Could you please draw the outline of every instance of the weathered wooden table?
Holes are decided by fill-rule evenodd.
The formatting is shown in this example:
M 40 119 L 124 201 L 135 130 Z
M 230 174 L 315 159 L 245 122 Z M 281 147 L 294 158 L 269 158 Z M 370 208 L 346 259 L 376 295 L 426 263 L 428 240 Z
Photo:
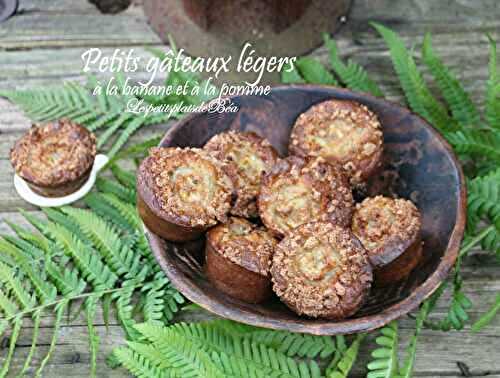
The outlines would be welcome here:
M 116 48 L 135 48 L 137 53 L 149 55 L 142 47 L 160 45 L 159 39 L 148 27 L 140 5 L 136 3 L 123 13 L 111 16 L 102 15 L 86 1 L 60 0 L 21 0 L 18 15 L 0 25 L 0 89 L 21 89 L 60 83 L 65 80 L 83 80 L 81 53 L 89 47 L 100 47 L 107 53 Z M 356 0 L 346 24 L 336 38 L 343 56 L 352 57 L 367 68 L 391 99 L 403 101 L 386 49 L 380 37 L 369 27 L 368 22 L 374 20 L 384 23 L 399 32 L 409 44 L 420 44 L 425 31 L 433 31 L 435 48 L 460 76 L 464 84 L 480 103 L 487 73 L 488 48 L 485 33 L 489 32 L 495 39 L 500 40 L 500 2 L 496 0 Z M 424 329 L 419 342 L 415 376 L 460 376 L 459 361 L 470 369 L 471 376 L 483 376 L 500 377 L 500 317 L 477 335 L 467 330 L 443 333 Z M 0 98 L 0 218 L 22 223 L 16 209 L 21 208 L 37 213 L 36 209 L 22 201 L 15 193 L 12 182 L 13 174 L 8 158 L 10 146 L 30 125 L 30 121 L 13 105 Z M 89 373 L 89 358 L 87 342 L 87 328 L 82 319 L 63 325 L 56 352 L 45 370 L 46 377 L 86 377 Z M 465 269 L 465 290 L 476 306 L 470 313 L 473 319 L 486 310 L 500 288 L 500 269 L 486 256 L 480 254 L 468 258 Z M 98 357 L 98 376 L 126 376 L 124 370 L 112 370 L 104 364 L 105 356 L 115 346 L 123 342 L 121 327 L 114 321 L 107 332 L 104 326 L 102 316 L 98 316 L 95 325 L 101 337 L 101 345 Z M 48 313 L 43 322 L 35 363 L 46 354 L 52 331 L 52 318 Z M 18 368 L 23 362 L 31 342 L 29 333 L 19 338 L 13 369 Z M 369 357 L 369 346 L 365 345 L 360 359 L 356 365 L 354 376 L 365 375 L 364 367 Z M 404 340 L 412 332 L 413 320 L 406 318 L 400 322 Z M 136 141 L 161 129 L 153 126 L 132 138 Z M 319 48 L 311 54 L 326 61 L 327 56 L 325 48 Z M 190 313 L 189 318 L 206 319 L 210 315 L 201 311 Z M 442 304 L 434 314 L 441 317 L 445 309 Z M 0 224 L 0 233 L 9 232 L 5 224 Z M 0 361 L 6 351 L 0 349 Z

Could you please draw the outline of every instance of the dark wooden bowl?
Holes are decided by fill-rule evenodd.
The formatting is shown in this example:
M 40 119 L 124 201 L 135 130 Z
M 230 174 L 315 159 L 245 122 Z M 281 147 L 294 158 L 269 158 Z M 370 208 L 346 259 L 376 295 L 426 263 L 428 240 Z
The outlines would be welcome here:
M 147 232 L 155 257 L 174 285 L 189 299 L 215 314 L 244 323 L 270 328 L 315 334 L 343 334 L 371 330 L 382 326 L 414 309 L 437 288 L 455 262 L 464 230 L 466 215 L 466 193 L 462 171 L 448 143 L 425 121 L 399 105 L 368 95 L 330 87 L 312 86 L 288 86 L 274 88 L 268 97 L 247 96 L 235 97 L 232 102 L 239 107 L 238 113 L 199 113 L 186 117 L 169 130 L 161 142 L 162 146 L 201 147 L 215 134 L 231 129 L 253 131 L 268 139 L 282 155 L 286 155 L 289 135 L 296 117 L 315 103 L 332 98 L 354 100 L 364 104 L 377 113 L 383 126 L 385 149 L 383 170 L 377 178 L 370 183 L 369 194 L 378 193 L 397 195 L 415 201 L 422 214 L 423 222 L 422 237 L 424 244 L 423 258 L 420 264 L 405 280 L 393 285 L 373 288 L 369 300 L 352 318 L 337 322 L 300 317 L 289 310 L 275 297 L 262 304 L 248 304 L 227 296 L 212 286 L 207 280 L 202 268 L 204 240 L 181 244 L 166 242 L 151 232 Z

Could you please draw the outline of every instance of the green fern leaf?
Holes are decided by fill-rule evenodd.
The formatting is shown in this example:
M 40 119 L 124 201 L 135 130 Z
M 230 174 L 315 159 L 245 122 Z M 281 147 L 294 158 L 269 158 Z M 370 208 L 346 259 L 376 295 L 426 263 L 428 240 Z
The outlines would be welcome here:
M 285 331 L 268 330 L 256 327 L 240 327 L 243 325 L 227 320 L 217 320 L 210 322 L 212 325 L 231 335 L 246 338 L 253 342 L 265 345 L 291 357 L 326 358 L 332 355 L 336 349 L 335 343 L 331 336 L 316 336 Z
M 365 336 L 364 334 L 358 334 L 355 339 L 347 350 L 343 354 L 340 360 L 335 364 L 336 368 L 328 372 L 327 378 L 347 378 L 357 358 L 357 357 L 361 343 Z
M 98 190 L 102 192 L 107 193 L 113 194 L 123 201 L 134 204 L 136 203 L 136 194 L 135 190 L 131 189 L 120 184 L 118 182 L 100 177 L 98 177 L 96 181 L 96 186 Z
M 64 300 L 55 306 L 55 310 L 56 314 L 55 319 L 53 326 L 53 333 L 47 354 L 42 361 L 36 373 L 37 378 L 41 377 L 42 372 L 44 368 L 50 359 L 53 352 L 55 348 L 58 337 L 59 330 L 62 322 L 62 318 L 65 310 L 68 306 L 69 300 Z
M 90 373 L 91 377 L 96 377 L 97 359 L 97 355 L 99 343 L 99 337 L 96 332 L 93 323 L 95 316 L 97 308 L 97 304 L 100 297 L 97 295 L 93 295 L 88 298 L 85 302 L 85 311 L 87 323 L 88 334 L 90 354 L 90 366 L 91 364 Z
M 13 318 L 18 311 L 18 308 L 14 301 L 10 299 L 10 297 L 5 293 L 1 290 L 0 291 L 0 310 L 5 314 L 7 318 Z
M 308 83 L 330 85 L 338 85 L 338 83 L 330 72 L 326 69 L 324 65 L 317 60 L 309 57 L 304 57 L 297 60 L 295 64 L 296 67 L 300 73 Z
M 120 135 L 116 140 L 113 145 L 111 149 L 109 150 L 108 155 L 111 159 L 114 157 L 130 138 L 134 132 L 135 132 L 141 127 L 145 124 L 146 115 L 142 115 L 144 116 L 139 116 L 129 122 Z
M 131 190 L 135 190 L 136 186 L 136 176 L 132 173 L 124 170 L 117 164 L 113 164 L 115 165 L 111 165 L 111 170 L 115 178 L 124 186 Z
M 100 196 L 103 200 L 116 209 L 123 218 L 131 225 L 138 230 L 142 230 L 142 221 L 138 214 L 135 206 L 129 204 L 122 201 L 114 195 L 109 193 L 101 193 Z
M 133 234 L 136 230 L 134 224 L 130 224 L 127 220 L 123 218 L 119 211 L 114 207 L 106 202 L 102 199 L 101 194 L 90 192 L 84 199 L 86 205 L 90 207 L 92 211 L 93 211 L 129 234 Z
M 446 134 L 446 137 L 457 153 L 470 155 L 479 158 L 487 158 L 500 163 L 500 151 L 498 147 L 500 144 L 500 133 L 496 131 L 474 130 L 466 130 L 458 131 Z
M 381 34 L 389 48 L 394 68 L 400 80 L 400 83 L 407 99 L 408 103 L 412 110 L 421 115 L 438 128 L 443 131 L 448 131 L 456 129 L 456 124 L 449 116 L 446 110 L 432 95 L 416 66 L 416 64 L 412 56 L 408 51 L 400 37 L 396 33 L 380 24 L 372 23 L 373 27 Z
M 297 364 L 296 361 L 290 358 L 284 354 L 266 346 L 266 345 L 253 342 L 250 338 L 233 336 L 222 331 L 220 327 L 214 326 L 209 323 L 196 324 L 176 323 L 163 332 L 173 332 L 178 334 L 191 342 L 199 348 L 207 352 L 211 352 L 213 357 L 220 359 L 224 359 L 224 353 L 231 357 L 231 370 L 236 369 L 238 372 L 238 366 L 244 365 L 255 374 L 259 372 L 265 376 L 296 377 L 306 377 L 317 376 L 320 370 L 314 362 L 307 364 Z M 147 337 L 149 336 L 141 331 Z
M 141 290 L 146 293 L 143 309 L 144 318 L 146 322 L 156 321 L 160 321 L 163 315 L 164 301 L 163 297 L 165 293 L 165 287 L 169 282 L 167 278 L 164 276 L 159 279 L 157 279 L 150 283 L 144 286 Z
M 113 299 L 116 301 L 117 317 L 121 324 L 129 340 L 134 340 L 138 338 L 139 332 L 134 328 L 135 322 L 132 315 L 133 306 L 131 305 L 133 295 L 135 290 L 135 286 L 136 282 L 134 280 L 125 281 L 122 285 L 123 290 L 112 295 Z
M 33 325 L 31 345 L 27 356 L 21 370 L 17 375 L 19 377 L 24 377 L 25 373 L 29 368 L 34 355 L 36 351 L 38 337 L 40 332 L 40 327 L 42 316 L 42 310 L 38 310 L 33 313 L 32 319 L 33 317 Z
M 158 353 L 157 349 L 148 345 L 140 344 L 137 346 L 137 343 L 129 343 L 129 348 L 124 347 L 115 349 L 113 353 L 121 364 L 138 378 L 162 378 L 167 376 L 166 372 L 154 366 L 150 361 L 152 360 L 151 355 Z M 147 352 L 138 353 L 135 348 L 142 350 L 147 350 Z M 162 358 L 161 353 L 158 358 Z
M 207 353 L 184 337 L 161 326 L 156 326 L 150 323 L 136 325 L 135 328 L 152 343 L 163 355 L 163 361 L 162 368 L 169 369 L 172 374 L 184 377 L 195 377 L 199 376 L 208 377 L 215 377 L 220 376 L 220 373 L 210 359 Z
M 359 91 L 370 93 L 378 97 L 383 97 L 382 91 L 379 88 L 376 83 L 369 78 L 367 73 L 361 66 L 350 60 L 348 61 L 347 65 L 339 58 L 336 44 L 326 33 L 324 36 L 324 42 L 330 53 L 330 63 L 334 71 L 340 79 L 348 88 Z
M 397 321 L 393 321 L 380 330 L 380 336 L 376 338 L 376 343 L 379 347 L 371 353 L 373 360 L 367 365 L 369 372 L 367 378 L 393 377 L 399 371 L 398 362 L 398 328 Z
M 425 35 L 422 51 L 422 55 L 424 61 L 430 70 L 446 101 L 455 119 L 463 126 L 475 126 L 479 124 L 480 118 L 478 111 L 460 82 L 436 55 L 432 47 L 431 35 L 429 33 Z
M 20 305 L 24 309 L 28 309 L 34 306 L 36 302 L 33 296 L 28 293 L 23 284 L 15 275 L 13 270 L 4 264 L 0 262 L 0 282 L 4 284 L 9 290 L 11 290 L 15 298 Z
M 68 207 L 62 209 L 79 227 L 87 238 L 91 240 L 96 249 L 100 252 L 115 274 L 119 276 L 125 275 L 127 279 L 135 277 L 142 268 L 140 261 L 140 256 L 134 255 L 133 251 L 126 248 L 122 243 L 119 235 L 115 232 L 114 228 L 102 219 L 90 211 L 82 209 Z
M 18 249 L 15 246 L 8 243 L 6 241 L 0 240 L 0 250 L 5 253 L 9 253 L 14 259 L 23 272 L 29 279 L 40 299 L 40 303 L 46 303 L 54 300 L 57 294 L 56 287 L 42 278 L 40 273 L 33 268 L 24 254 Z
M 8 351 L 0 372 L 0 377 L 4 377 L 7 375 L 10 365 L 15 349 L 16 343 L 20 333 L 22 326 L 23 320 L 22 316 L 17 316 L 14 321 L 13 329 L 10 338 Z
M 476 178 L 468 182 L 468 213 L 473 214 L 478 218 L 491 222 L 495 228 L 485 236 L 481 243 L 483 248 L 492 251 L 500 258 L 500 168 L 486 176 Z
M 282 71 L 281 72 L 281 81 L 286 84 L 295 84 L 304 83 L 306 82 L 300 73 L 295 65 L 289 63 L 289 64 L 285 65 Z
M 497 70 L 497 48 L 496 41 L 494 41 L 492 37 L 488 36 L 490 47 L 489 70 L 489 77 L 487 83 L 486 104 L 485 117 L 490 126 L 496 129 L 500 129 L 500 76 Z
M 56 224 L 62 225 L 71 232 L 76 235 L 78 235 L 78 238 L 85 244 L 92 247 L 92 241 L 83 234 L 82 233 L 79 226 L 75 223 L 73 219 L 72 219 L 65 214 L 60 211 L 60 209 L 48 208 L 41 209 L 49 220 Z
M 427 300 L 422 306 L 417 316 L 414 333 L 411 338 L 406 352 L 407 356 L 403 365 L 396 377 L 399 378 L 411 378 L 413 374 L 414 365 L 416 357 L 417 340 L 419 336 L 424 323 L 429 313 L 431 307 L 431 303 Z
M 489 310 L 479 319 L 473 324 L 472 329 L 473 332 L 478 332 L 486 326 L 491 323 L 491 322 L 495 317 L 500 310 L 500 294 L 497 294 L 497 295 L 493 304 Z
M 48 227 L 56 243 L 65 251 L 67 255 L 73 258 L 78 268 L 82 273 L 83 277 L 93 284 L 96 289 L 112 288 L 117 280 L 117 277 L 92 249 L 85 245 L 63 226 L 49 222 Z

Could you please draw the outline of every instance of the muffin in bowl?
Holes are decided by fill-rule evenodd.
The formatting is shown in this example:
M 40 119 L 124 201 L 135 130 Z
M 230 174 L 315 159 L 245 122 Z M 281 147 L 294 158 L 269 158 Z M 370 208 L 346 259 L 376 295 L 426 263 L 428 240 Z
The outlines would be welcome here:
M 291 133 L 289 145 L 289 152 L 294 155 L 303 156 L 321 156 L 329 162 L 340 165 L 348 172 L 352 185 L 360 186 L 380 168 L 383 149 L 383 137 L 381 125 L 376 115 L 365 106 L 354 101 L 328 100 L 315 105 L 299 116 L 294 125 Z
M 187 241 L 199 238 L 204 231 L 220 222 L 224 222 L 231 207 L 231 200 L 233 189 L 232 182 L 223 170 L 220 162 L 201 149 L 193 148 L 152 148 L 148 157 L 144 159 L 139 168 L 137 178 L 137 203 L 139 214 L 148 228 L 169 241 Z

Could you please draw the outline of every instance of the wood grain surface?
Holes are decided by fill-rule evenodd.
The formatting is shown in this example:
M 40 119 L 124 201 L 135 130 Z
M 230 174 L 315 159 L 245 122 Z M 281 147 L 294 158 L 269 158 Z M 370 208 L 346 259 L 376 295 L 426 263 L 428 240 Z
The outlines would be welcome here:
M 372 20 L 384 23 L 401 34 L 408 46 L 416 46 L 417 62 L 420 56 L 418 52 L 425 32 L 432 31 L 434 48 L 459 76 L 477 104 L 482 106 L 487 74 L 488 45 L 485 33 L 490 33 L 495 39 L 500 40 L 500 8 L 497 0 L 354 0 L 347 22 L 336 37 L 343 58 L 352 58 L 364 65 L 379 84 L 389 99 L 403 102 L 384 42 L 367 24 Z M 19 14 L 0 25 L 0 89 L 28 88 L 57 84 L 65 80 L 83 80 L 81 53 L 90 47 L 100 47 L 109 52 L 116 48 L 133 48 L 146 57 L 149 53 L 141 47 L 148 46 L 161 47 L 159 38 L 148 26 L 138 0 L 127 11 L 114 15 L 103 15 L 87 1 L 61 0 L 20 0 Z M 500 377 L 500 318 L 496 318 L 491 326 L 474 335 L 468 330 L 443 333 L 424 329 L 419 341 L 415 375 L 430 377 L 462 377 L 456 362 L 465 363 L 473 376 Z M 35 211 L 16 195 L 12 186 L 12 170 L 7 159 L 11 144 L 29 127 L 30 122 L 15 106 L 0 98 L 0 218 L 21 222 L 21 218 L 15 210 L 19 207 Z M 54 355 L 45 371 L 45 377 L 89 377 L 89 356 L 85 321 L 81 318 L 64 326 Z M 500 288 L 500 271 L 489 256 L 479 253 L 467 259 L 464 268 L 464 290 L 475 304 L 470 316 L 475 319 L 489 307 Z M 124 370 L 111 370 L 104 363 L 106 354 L 123 341 L 122 329 L 114 322 L 107 333 L 100 315 L 95 322 L 101 342 L 98 364 L 98 377 L 117 377 L 128 376 Z M 48 313 L 44 319 L 35 362 L 40 362 L 47 350 L 52 330 L 53 317 Z M 29 330 L 21 336 L 13 367 L 20 366 L 29 350 Z M 363 347 L 360 359 L 354 368 L 353 377 L 360 377 L 366 374 L 364 367 L 373 343 L 369 340 Z M 203 320 L 212 316 L 198 309 L 182 315 L 178 320 Z M 400 322 L 403 341 L 412 333 L 414 321 L 405 317 Z M 310 54 L 326 62 L 328 58 L 326 49 L 322 46 Z M 433 317 L 443 316 L 448 295 L 440 303 Z M 154 127 L 142 131 L 133 140 L 137 141 L 154 131 Z M 0 233 L 8 232 L 5 224 L 0 224 Z M 7 352 L 3 347 L 0 353 L 0 361 Z

